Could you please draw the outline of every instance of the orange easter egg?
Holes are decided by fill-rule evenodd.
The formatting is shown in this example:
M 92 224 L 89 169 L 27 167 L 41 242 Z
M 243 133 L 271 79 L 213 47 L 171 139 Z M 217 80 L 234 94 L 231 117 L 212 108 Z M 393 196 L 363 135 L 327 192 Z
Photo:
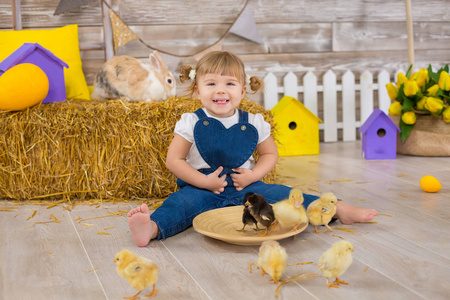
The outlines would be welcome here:
M 437 192 L 440 190 L 441 190 L 442 186 L 440 182 L 433 176 L 429 175 L 426 175 L 422 177 L 420 181 L 420 187 L 426 192 L 432 193 Z
M 0 110 L 10 110 L 15 111 L 22 110 L 35 105 L 44 100 L 48 93 L 49 89 L 49 81 L 44 71 L 34 64 L 24 63 L 15 66 L 7 70 L 0 78 Z

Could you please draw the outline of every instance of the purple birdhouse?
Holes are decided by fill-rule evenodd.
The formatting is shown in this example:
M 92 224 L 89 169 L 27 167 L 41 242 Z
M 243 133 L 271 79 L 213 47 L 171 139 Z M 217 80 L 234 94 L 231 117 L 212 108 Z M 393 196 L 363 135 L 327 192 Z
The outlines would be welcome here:
M 366 160 L 387 159 L 395 159 L 397 151 L 397 131 L 400 131 L 396 124 L 380 109 L 376 108 L 369 117 L 359 129 L 362 135 L 362 155 Z
M 41 103 L 57 102 L 66 100 L 66 95 L 64 75 L 64 68 L 70 68 L 67 64 L 56 56 L 51 52 L 40 45 L 36 43 L 25 43 L 16 50 L 3 61 L 0 64 L 0 76 L 9 69 L 19 64 L 26 63 L 34 64 L 44 71 L 49 81 L 49 90 L 47 96 Z

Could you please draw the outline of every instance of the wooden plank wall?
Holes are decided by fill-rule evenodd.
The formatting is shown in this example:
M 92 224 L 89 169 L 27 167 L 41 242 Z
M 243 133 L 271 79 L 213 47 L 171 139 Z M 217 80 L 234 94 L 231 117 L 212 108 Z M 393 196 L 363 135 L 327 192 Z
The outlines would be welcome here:
M 252 10 L 257 27 L 264 44 L 258 44 L 229 33 L 223 40 L 223 49 L 238 53 L 246 64 L 248 73 L 262 77 L 269 71 L 274 73 L 280 81 L 287 72 L 292 71 L 300 78 L 310 69 L 320 78 L 331 68 L 339 78 L 347 70 L 351 70 L 357 78 L 365 69 L 375 73 L 385 69 L 392 74 L 394 70 L 408 68 L 405 1 L 375 0 L 331 0 L 311 1 L 289 0 L 280 1 L 260 0 L 250 0 L 249 5 Z M 112 7 L 137 35 L 151 45 L 177 55 L 194 53 L 207 46 L 213 44 L 232 23 L 245 3 L 245 0 L 225 0 L 217 1 L 203 0 L 191 1 L 169 0 L 112 0 Z M 415 43 L 415 59 L 417 68 L 426 67 L 430 63 L 437 68 L 450 62 L 450 4 L 448 0 L 412 0 Z M 100 0 L 96 0 L 64 15 L 53 16 L 59 0 L 21 0 L 22 22 L 23 29 L 51 28 L 74 23 L 79 23 L 80 42 L 100 43 L 103 38 Z M 95 73 L 106 58 L 103 50 L 82 51 L 83 66 L 88 84 L 92 84 Z M 13 22 L 11 0 L 0 0 L 0 30 L 11 30 Z M 119 49 L 118 53 L 146 59 L 150 50 L 137 41 L 133 41 Z M 181 58 L 180 63 L 196 64 L 193 57 Z

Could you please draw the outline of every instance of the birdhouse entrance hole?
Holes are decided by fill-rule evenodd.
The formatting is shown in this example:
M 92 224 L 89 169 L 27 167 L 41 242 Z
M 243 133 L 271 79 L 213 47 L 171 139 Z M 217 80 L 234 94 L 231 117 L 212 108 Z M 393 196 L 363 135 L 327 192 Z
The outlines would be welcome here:
M 386 130 L 382 128 L 381 128 L 377 131 L 377 135 L 380 137 L 384 137 L 386 134 Z
M 297 125 L 296 122 L 290 122 L 289 124 L 289 128 L 292 130 L 296 129 Z

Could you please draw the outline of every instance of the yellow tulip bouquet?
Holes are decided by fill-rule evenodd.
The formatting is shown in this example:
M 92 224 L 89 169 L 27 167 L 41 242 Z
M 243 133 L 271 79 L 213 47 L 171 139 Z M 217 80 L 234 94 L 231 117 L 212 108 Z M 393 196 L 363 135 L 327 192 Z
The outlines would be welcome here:
M 442 115 L 445 122 L 450 124 L 450 78 L 448 65 L 436 72 L 432 72 L 431 64 L 427 69 L 423 68 L 411 75 L 411 65 L 406 74 L 398 73 L 396 85 L 392 83 L 388 83 L 386 87 L 390 98 L 393 102 L 389 109 L 389 114 L 396 116 L 401 116 L 399 124 L 401 132 L 401 140 L 404 142 L 412 130 L 417 118 L 417 114 L 431 114 L 435 116 Z

